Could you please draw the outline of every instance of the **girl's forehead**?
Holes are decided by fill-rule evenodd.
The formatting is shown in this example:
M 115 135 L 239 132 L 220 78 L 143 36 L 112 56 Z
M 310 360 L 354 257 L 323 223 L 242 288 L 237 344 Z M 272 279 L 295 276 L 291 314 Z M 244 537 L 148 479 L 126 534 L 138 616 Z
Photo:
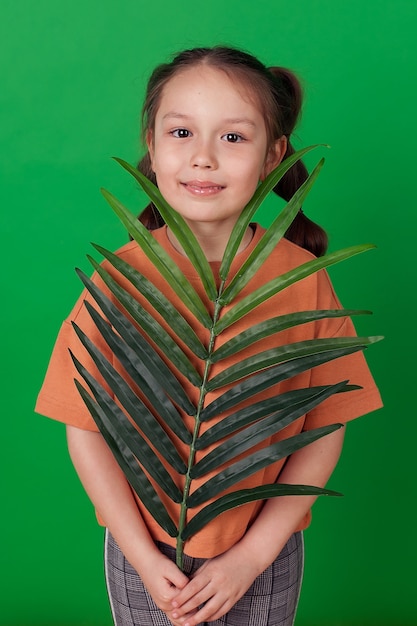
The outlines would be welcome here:
M 254 108 L 260 113 L 259 101 L 249 83 L 238 77 L 232 77 L 227 70 L 204 64 L 200 64 L 189 68 L 184 68 L 167 81 L 162 91 L 159 106 L 168 105 L 170 101 L 188 103 L 190 96 L 198 100 L 199 95 L 202 100 L 206 98 L 220 98 L 222 103 L 237 106 L 249 106 Z

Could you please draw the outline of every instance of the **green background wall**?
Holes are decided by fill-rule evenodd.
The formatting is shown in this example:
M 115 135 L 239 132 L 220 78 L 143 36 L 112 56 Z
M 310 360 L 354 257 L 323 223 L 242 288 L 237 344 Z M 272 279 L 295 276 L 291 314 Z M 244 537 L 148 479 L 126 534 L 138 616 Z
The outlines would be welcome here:
M 384 395 L 385 408 L 349 425 L 343 458 L 330 484 L 346 494 L 343 499 L 320 501 L 315 507 L 314 523 L 306 533 L 307 563 L 297 626 L 404 626 L 417 625 L 415 517 L 416 366 L 415 361 L 416 261 L 415 134 L 416 60 L 415 39 L 417 6 L 414 0 L 227 0 L 193 3 L 158 0 L 147 4 L 131 0 L 73 0 L 67 3 L 50 0 L 2 0 L 0 5 L 1 233 L 2 250 L 1 369 L 2 399 L 0 625 L 109 626 L 110 618 L 101 571 L 102 532 L 68 459 L 62 426 L 33 413 L 33 406 L 61 320 L 67 315 L 80 289 L 73 266 L 88 267 L 85 257 L 91 240 L 114 249 L 126 241 L 124 233 L 98 191 L 104 185 L 136 210 L 145 200 L 109 157 L 116 155 L 134 161 L 139 153 L 138 117 L 145 80 L 154 65 L 183 47 L 224 43 L 245 47 L 267 63 L 287 65 L 303 76 L 307 96 L 303 121 L 298 133 L 298 146 L 319 142 L 331 144 L 326 165 L 304 209 L 329 230 L 332 249 L 372 240 L 379 248 L 335 268 L 331 275 L 345 306 L 372 309 L 375 316 L 356 322 L 359 332 L 386 335 L 386 341 L 369 349 L 368 360 Z M 276 202 L 261 213 L 266 223 Z

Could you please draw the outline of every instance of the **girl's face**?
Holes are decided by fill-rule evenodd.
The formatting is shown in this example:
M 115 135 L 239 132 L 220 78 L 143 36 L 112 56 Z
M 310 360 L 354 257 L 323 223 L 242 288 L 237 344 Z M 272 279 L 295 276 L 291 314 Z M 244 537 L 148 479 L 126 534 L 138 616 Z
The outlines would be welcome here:
M 164 87 L 153 130 L 148 133 L 148 146 L 159 189 L 165 199 L 187 222 L 194 231 L 202 227 L 226 227 L 230 231 L 239 215 L 256 190 L 259 180 L 265 177 L 281 160 L 286 148 L 285 138 L 278 140 L 273 148 L 268 151 L 266 130 L 263 117 L 250 94 L 240 83 L 232 81 L 224 71 L 208 66 L 200 65 L 183 71 L 172 78 Z

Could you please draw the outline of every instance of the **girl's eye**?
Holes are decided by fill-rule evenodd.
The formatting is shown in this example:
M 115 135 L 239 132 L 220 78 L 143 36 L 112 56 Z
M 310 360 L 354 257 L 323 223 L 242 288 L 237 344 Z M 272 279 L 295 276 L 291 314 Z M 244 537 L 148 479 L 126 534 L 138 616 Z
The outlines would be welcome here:
M 191 137 L 191 132 L 188 130 L 184 128 L 178 128 L 180 129 L 176 129 L 170 132 L 171 135 L 178 138 L 188 138 L 190 135 Z
M 243 137 L 240 134 L 236 133 L 228 133 L 226 134 L 221 138 L 228 142 L 233 143 L 237 143 L 243 141 Z

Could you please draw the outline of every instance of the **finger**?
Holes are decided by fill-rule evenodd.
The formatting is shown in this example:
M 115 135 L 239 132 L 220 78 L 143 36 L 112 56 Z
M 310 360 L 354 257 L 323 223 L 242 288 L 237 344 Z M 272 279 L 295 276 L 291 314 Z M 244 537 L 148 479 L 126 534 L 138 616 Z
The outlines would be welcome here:
M 214 590 L 209 586 L 207 586 L 196 594 L 186 602 L 185 602 L 179 607 L 174 610 L 179 618 L 180 617 L 197 610 L 200 607 L 205 604 L 210 600 L 216 595 Z
M 203 605 L 211 599 L 214 593 L 208 589 L 210 588 L 205 588 L 193 596 L 188 601 L 184 602 L 181 606 L 173 608 L 172 614 L 176 618 L 184 617 L 197 611 Z M 176 598 L 174 598 L 172 604 L 175 604 Z
M 230 603 L 228 595 L 224 593 L 213 590 L 209 584 L 208 586 L 198 593 L 194 595 L 191 599 L 180 607 L 173 610 L 172 613 L 173 617 L 177 619 L 181 619 L 184 623 L 188 621 L 188 616 L 191 614 L 197 614 L 200 621 L 196 618 L 196 624 L 197 624 L 208 619 L 208 617 L 218 612 L 225 604 Z M 204 620 L 200 616 L 206 616 Z
M 172 608 L 172 602 L 175 597 L 180 591 L 175 585 L 170 578 L 164 577 L 161 582 L 161 585 L 153 588 L 150 588 L 151 594 L 158 605 L 162 610 L 166 611 L 170 611 Z
M 165 611 L 166 614 L 170 621 L 174 624 L 175 624 L 179 626 L 184 626 L 184 621 L 188 621 L 193 619 L 193 617 L 197 612 L 198 611 L 194 611 L 179 618 L 175 618 L 172 613 L 171 611 Z M 196 623 L 200 624 L 200 621 Z
M 204 622 L 210 622 L 218 619 L 223 616 L 231 609 L 230 602 L 226 601 L 219 604 L 213 600 L 213 602 L 209 601 L 199 610 L 190 617 L 187 615 L 184 621 L 182 621 L 182 626 L 197 626 Z
M 166 579 L 168 583 L 177 589 L 180 590 L 184 589 L 189 582 L 189 578 L 174 565 L 174 567 L 170 568 L 169 572 L 167 572 Z
M 176 626 L 184 626 L 184 621 L 192 621 L 194 616 L 196 612 L 189 614 L 184 617 L 178 618 L 174 618 L 171 612 L 169 611 L 165 611 L 165 613 L 169 620 Z M 201 622 L 195 622 L 200 626 Z
M 190 581 L 178 594 L 175 598 L 172 603 L 174 609 L 181 609 L 182 612 L 187 612 L 186 605 L 191 601 L 193 601 L 193 608 L 199 605 L 194 602 L 195 597 L 199 596 L 199 603 L 206 601 L 209 598 L 206 595 L 202 600 L 200 594 L 205 590 L 209 582 L 210 581 L 199 578 Z M 187 610 L 192 610 L 189 606 Z

